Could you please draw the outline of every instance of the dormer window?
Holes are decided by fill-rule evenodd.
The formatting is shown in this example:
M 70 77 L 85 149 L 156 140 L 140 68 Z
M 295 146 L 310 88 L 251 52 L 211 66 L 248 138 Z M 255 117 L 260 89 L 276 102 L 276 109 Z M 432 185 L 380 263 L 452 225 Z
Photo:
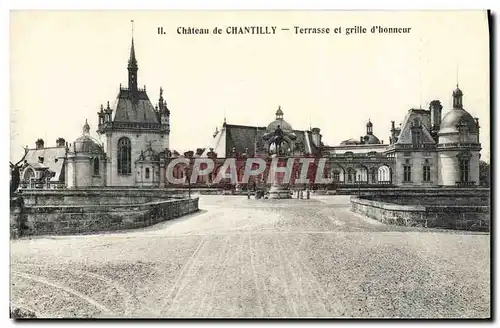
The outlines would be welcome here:
M 414 145 L 418 145 L 422 144 L 422 132 L 421 128 L 417 127 L 416 127 L 411 130 L 412 139 L 412 144 Z

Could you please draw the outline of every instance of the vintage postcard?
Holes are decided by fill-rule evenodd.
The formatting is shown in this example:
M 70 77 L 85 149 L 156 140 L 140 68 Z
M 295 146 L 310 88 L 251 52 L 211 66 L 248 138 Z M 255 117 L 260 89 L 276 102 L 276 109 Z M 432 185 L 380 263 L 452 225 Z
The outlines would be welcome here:
M 490 200 L 490 12 L 482 11 L 17 11 L 10 12 L 10 314 L 13 319 L 70 318 L 239 318 L 422 319 L 491 319 Z

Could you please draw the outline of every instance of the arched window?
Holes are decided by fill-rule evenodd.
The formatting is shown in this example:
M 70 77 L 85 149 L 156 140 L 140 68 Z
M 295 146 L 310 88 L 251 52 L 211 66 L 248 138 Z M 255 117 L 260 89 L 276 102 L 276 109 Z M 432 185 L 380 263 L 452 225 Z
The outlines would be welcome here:
M 118 144 L 118 151 L 117 162 L 118 174 L 131 174 L 131 146 L 130 139 L 129 139 L 125 137 L 119 139 Z
M 145 178 L 148 179 L 150 178 L 150 170 L 151 169 L 147 168 L 145 170 Z
M 390 168 L 388 166 L 384 165 L 378 168 L 378 174 L 377 179 L 378 183 L 389 183 L 391 180 L 390 172 Z
M 28 167 L 24 172 L 23 176 L 23 180 L 29 182 L 31 178 L 35 178 L 35 174 L 32 168 Z
M 337 181 L 336 182 L 340 181 L 340 172 L 338 171 L 333 171 L 333 181 Z
M 100 167 L 99 158 L 95 157 L 97 158 L 94 158 L 93 165 L 93 175 L 95 176 L 99 176 L 100 174 Z

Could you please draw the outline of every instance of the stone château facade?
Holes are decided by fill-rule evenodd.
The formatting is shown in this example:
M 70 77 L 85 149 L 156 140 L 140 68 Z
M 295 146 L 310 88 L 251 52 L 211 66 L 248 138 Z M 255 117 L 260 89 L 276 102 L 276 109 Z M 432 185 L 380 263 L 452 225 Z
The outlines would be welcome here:
M 212 176 L 217 174 L 225 157 L 238 157 L 238 175 L 243 173 L 244 159 L 250 157 L 270 158 L 271 152 L 282 158 L 298 158 L 308 157 L 328 159 L 323 175 L 332 179 L 335 187 L 364 186 L 479 186 L 479 163 L 481 146 L 479 142 L 479 122 L 463 108 L 463 93 L 458 87 L 452 92 L 453 106 L 443 117 L 441 103 L 437 100 L 431 101 L 429 109 L 410 109 L 398 128 L 392 120 L 389 142 L 385 143 L 374 134 L 371 119 L 367 122 L 365 136 L 348 139 L 335 146 L 328 146 L 323 143 L 320 129 L 296 130 L 284 118 L 283 108 L 279 107 L 274 120 L 265 126 L 247 126 L 224 123 L 214 134 L 205 148 L 180 154 L 170 149 L 170 113 L 161 88 L 157 106 L 152 105 L 145 88 L 138 88 L 138 65 L 132 38 L 128 67 L 128 86 L 120 86 L 117 98 L 113 105 L 101 106 L 98 114 L 97 133 L 105 138 L 104 144 L 91 137 L 89 123 L 85 121 L 81 136 L 70 144 L 60 137 L 54 147 L 45 147 L 43 140 L 39 139 L 34 149 L 29 149 L 21 171 L 21 186 L 25 188 L 70 188 L 115 186 L 138 187 L 169 187 L 166 177 L 166 167 L 174 159 L 180 157 L 197 158 L 212 158 L 217 163 L 213 175 L 201 178 L 196 184 L 209 186 L 212 182 Z M 179 164 L 173 172 L 174 178 L 183 178 L 189 170 Z M 276 150 L 272 135 L 279 132 L 284 141 Z M 313 164 L 311 175 L 316 172 Z

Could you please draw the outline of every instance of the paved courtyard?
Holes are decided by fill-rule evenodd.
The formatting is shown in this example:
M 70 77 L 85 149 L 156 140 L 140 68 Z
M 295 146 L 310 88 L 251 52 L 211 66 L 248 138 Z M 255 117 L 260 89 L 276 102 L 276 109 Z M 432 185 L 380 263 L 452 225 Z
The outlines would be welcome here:
M 13 305 L 36 313 L 37 317 L 347 317 L 490 317 L 490 234 L 388 226 L 349 211 L 349 196 L 319 196 L 309 200 L 258 200 L 237 196 L 200 196 L 200 212 L 143 229 L 98 235 L 47 237 L 17 240 L 11 243 L 11 301 Z

